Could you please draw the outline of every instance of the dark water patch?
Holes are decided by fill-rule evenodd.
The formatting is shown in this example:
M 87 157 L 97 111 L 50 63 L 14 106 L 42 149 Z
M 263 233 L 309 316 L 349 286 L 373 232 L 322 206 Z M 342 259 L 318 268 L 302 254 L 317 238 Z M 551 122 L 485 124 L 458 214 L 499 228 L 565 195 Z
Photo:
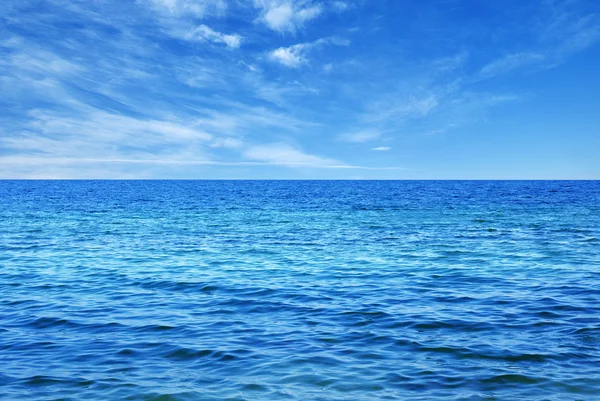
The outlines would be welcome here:
M 219 287 L 214 285 L 202 282 L 176 282 L 165 280 L 151 280 L 153 281 L 138 282 L 132 284 L 148 290 L 156 290 L 178 292 L 182 293 L 199 292 L 210 292 L 218 290 Z
M 32 321 L 28 324 L 29 326 L 37 329 L 58 328 L 77 328 L 81 326 L 79 323 L 76 323 L 67 319 L 54 317 L 41 317 Z
M 163 394 L 153 392 L 149 394 L 143 394 L 132 396 L 125 397 L 124 400 L 137 401 L 193 401 L 197 400 L 202 396 L 202 392 L 181 392 L 165 393 Z M 204 399 L 211 400 L 215 398 L 206 398 Z M 231 397 L 230 400 L 234 400 Z
M 59 386 L 63 386 L 88 387 L 94 384 L 94 380 L 89 380 L 78 378 L 67 378 L 38 375 L 19 380 L 20 384 L 29 387 L 40 387 Z
M 518 374 L 502 374 L 482 379 L 481 382 L 482 384 L 499 386 L 506 385 L 516 384 L 517 385 L 525 385 L 540 384 L 549 380 L 544 378 Z
M 491 331 L 497 328 L 495 324 L 484 322 L 474 321 L 474 322 L 452 319 L 453 320 L 422 321 L 408 325 L 407 327 L 414 330 L 423 332 L 425 331 L 438 330 L 455 331 L 465 333 L 487 331 Z
M 158 333 L 165 332 L 179 331 L 187 329 L 184 327 L 178 327 L 167 325 L 155 324 L 151 324 L 149 325 L 140 326 L 136 327 L 132 327 L 131 329 L 137 332 L 154 332 Z
M 587 327 L 583 328 L 579 328 L 573 331 L 573 334 L 595 334 L 599 336 L 600 336 L 600 327 Z
M 197 350 L 185 348 L 178 348 L 174 350 L 161 355 L 168 359 L 179 361 L 185 361 L 197 359 L 207 357 L 213 357 L 219 359 L 228 355 L 222 352 L 218 352 L 214 350 Z

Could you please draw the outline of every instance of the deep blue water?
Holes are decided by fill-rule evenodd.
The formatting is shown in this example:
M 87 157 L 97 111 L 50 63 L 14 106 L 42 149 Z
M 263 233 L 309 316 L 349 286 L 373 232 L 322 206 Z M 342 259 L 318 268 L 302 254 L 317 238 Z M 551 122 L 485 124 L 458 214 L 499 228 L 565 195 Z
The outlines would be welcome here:
M 0 181 L 0 398 L 20 400 L 564 400 L 600 400 L 600 182 L 338 181 Z

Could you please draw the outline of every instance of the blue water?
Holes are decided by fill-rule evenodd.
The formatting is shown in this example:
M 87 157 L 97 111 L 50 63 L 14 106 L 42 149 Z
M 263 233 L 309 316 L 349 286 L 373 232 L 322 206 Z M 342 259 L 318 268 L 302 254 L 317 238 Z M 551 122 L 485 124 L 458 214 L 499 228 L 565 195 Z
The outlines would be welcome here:
M 600 400 L 600 182 L 336 181 L 0 181 L 0 398 L 19 400 L 568 400 Z

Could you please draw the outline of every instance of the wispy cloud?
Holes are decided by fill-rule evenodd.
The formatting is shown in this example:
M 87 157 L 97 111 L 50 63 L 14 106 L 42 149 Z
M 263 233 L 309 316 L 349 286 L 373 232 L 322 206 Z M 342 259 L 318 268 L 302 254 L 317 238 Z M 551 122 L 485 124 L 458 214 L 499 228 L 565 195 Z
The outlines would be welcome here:
M 23 72 L 48 74 L 64 76 L 82 72 L 85 68 L 81 65 L 69 61 L 59 57 L 52 53 L 41 49 L 32 49 L 32 51 L 23 52 L 19 52 L 10 57 L 11 63 L 19 68 Z
M 338 135 L 338 140 L 345 142 L 356 143 L 362 143 L 378 139 L 382 136 L 382 132 L 378 130 L 370 129 L 356 132 L 346 133 Z
M 333 159 L 305 153 L 301 150 L 288 144 L 282 143 L 273 143 L 252 147 L 246 150 L 244 155 L 247 159 L 256 161 L 267 164 L 301 168 L 339 169 L 380 170 L 403 170 L 403 167 L 377 167 L 350 165 Z
M 255 7 L 261 10 L 261 14 L 259 20 L 271 29 L 280 32 L 289 32 L 293 33 L 302 28 L 308 22 L 318 17 L 323 11 L 322 5 L 304 0 L 254 0 Z
M 110 155 L 114 158 L 145 156 L 149 154 L 171 154 L 178 151 L 187 151 L 211 140 L 212 136 L 192 124 L 170 121 L 136 118 L 90 109 L 87 114 L 75 116 L 59 114 L 42 110 L 34 110 L 29 113 L 31 121 L 20 134 L 0 139 L 0 146 L 21 153 L 44 154 L 63 157 L 75 157 L 104 156 Z
M 223 0 L 144 0 L 148 3 L 158 12 L 173 16 L 181 17 L 182 16 L 192 16 L 196 18 L 203 18 L 212 15 L 221 15 L 227 10 L 227 3 Z
M 312 50 L 325 45 L 349 46 L 350 42 L 347 40 L 334 37 L 329 37 L 325 38 L 322 38 L 312 42 L 296 44 L 288 47 L 281 47 L 274 50 L 269 53 L 269 59 L 279 63 L 287 67 L 294 68 L 300 67 L 302 65 L 308 63 L 307 54 Z
M 541 62 L 545 59 L 544 55 L 537 53 L 513 53 L 493 61 L 483 67 L 480 72 L 480 76 L 483 78 L 488 78 L 507 73 L 518 68 L 534 64 Z
M 300 97 L 307 95 L 318 95 L 320 91 L 316 88 L 307 86 L 297 81 L 288 81 L 280 83 L 269 82 L 265 80 L 260 79 L 255 82 L 256 88 L 256 93 L 257 97 L 268 101 L 281 107 L 285 106 L 288 102 Z
M 584 2 L 580 0 L 544 0 L 542 3 L 542 11 L 531 27 L 535 35 L 539 38 L 540 44 L 547 47 L 549 51 L 556 55 L 561 57 L 584 50 L 600 40 L 600 14 L 583 11 Z
M 465 64 L 468 60 L 468 52 L 462 51 L 454 55 L 434 59 L 419 66 L 418 73 L 397 85 L 394 81 L 385 87 L 379 87 L 371 92 L 365 90 L 355 95 L 362 98 L 363 110 L 357 114 L 353 124 L 356 128 L 337 136 L 338 141 L 354 143 L 362 143 L 380 139 L 385 132 L 385 140 L 392 141 L 408 136 L 429 136 L 433 133 L 447 132 L 476 122 L 485 120 L 488 110 L 499 104 L 519 100 L 515 94 L 481 92 L 471 88 L 483 75 L 477 71 L 477 79 L 464 72 Z M 487 68 L 486 74 L 498 73 L 518 62 L 511 60 Z M 371 149 L 379 151 L 387 150 L 385 146 Z
M 370 105 L 371 111 L 364 115 L 365 121 L 378 124 L 386 121 L 393 120 L 398 122 L 402 122 L 412 118 L 421 118 L 428 115 L 439 106 L 443 94 L 436 89 L 434 93 L 417 97 L 419 95 L 412 94 L 405 98 L 401 97 L 397 95 L 389 97 L 384 100 L 380 100 Z M 433 90 L 429 89 L 430 93 Z
M 223 0 L 142 0 L 154 11 L 158 21 L 162 26 L 165 33 L 174 38 L 190 41 L 205 42 L 221 44 L 225 44 L 228 48 L 234 49 L 239 48 L 242 41 L 242 35 L 235 33 L 228 34 L 217 31 L 205 24 L 198 25 L 198 20 L 204 20 L 210 17 L 223 17 L 227 9 L 227 3 Z
M 55 177 L 109 177 L 208 176 L 203 172 L 219 166 L 243 166 L 251 177 L 253 166 L 285 166 L 290 168 L 365 169 L 385 168 L 354 165 L 357 160 L 383 163 L 385 151 L 405 148 L 404 141 L 439 141 L 435 135 L 461 130 L 461 135 L 445 135 L 449 141 L 476 135 L 470 128 L 494 118 L 493 107 L 535 98 L 535 83 L 528 87 L 532 94 L 519 92 L 524 75 L 570 62 L 576 72 L 578 62 L 569 56 L 590 49 L 600 41 L 600 16 L 595 5 L 586 0 L 539 0 L 526 4 L 511 0 L 506 4 L 516 11 L 511 19 L 500 13 L 482 13 L 481 18 L 449 12 L 452 2 L 441 2 L 436 13 L 418 5 L 399 13 L 382 14 L 371 2 L 335 0 L 137 0 L 132 2 L 44 0 L 44 7 L 31 7 L 31 1 L 12 2 L 0 10 L 2 38 L 0 44 L 0 176 Z M 510 74 L 513 81 L 493 79 Z M 490 3 L 491 10 L 502 6 Z M 585 60 L 595 57 L 589 51 Z
M 244 152 L 245 157 L 251 160 L 256 160 L 281 165 L 308 166 L 317 167 L 337 165 L 344 164 L 335 160 L 305 153 L 298 149 L 287 144 L 281 143 L 274 143 L 251 147 Z
M 31 163 L 31 170 L 24 167 L 13 168 L 28 177 L 69 177 L 67 166 L 71 163 L 75 178 L 82 170 L 75 166 L 84 163 L 89 176 L 106 177 L 98 174 L 98 165 L 118 164 L 123 166 L 106 168 L 107 177 L 127 177 L 133 170 L 125 165 L 135 163 L 159 165 L 241 165 L 261 162 L 256 159 L 227 161 L 238 158 L 248 150 L 243 137 L 271 130 L 278 132 L 292 132 L 307 128 L 312 124 L 270 108 L 222 99 L 211 98 L 209 105 L 195 104 L 204 101 L 204 97 L 193 95 L 194 104 L 187 99 L 187 93 L 175 93 L 169 88 L 161 95 L 167 97 L 168 103 L 153 105 L 150 99 L 123 91 L 122 85 L 128 85 L 127 81 L 105 79 L 113 74 L 112 69 L 103 70 L 102 63 L 85 65 L 68 61 L 54 53 L 37 50 L 21 42 L 8 59 L 0 60 L 0 69 L 11 72 L 0 85 L 14 96 L 38 94 L 46 99 L 47 106 L 31 108 L 25 111 L 26 117 L 18 122 L 10 121 L 3 125 L 0 137 L 0 149 L 15 156 L 1 161 L 6 169 L 10 160 L 21 165 Z M 117 108 L 105 106 L 115 104 L 113 96 L 120 98 Z M 300 153 L 289 153 L 299 163 Z M 161 68 L 160 64 L 152 66 L 140 65 L 141 68 Z M 85 92 L 78 89 L 79 83 L 87 85 Z M 315 166 L 318 159 L 304 158 L 304 162 L 312 161 Z M 252 142 L 259 143 L 267 138 L 258 137 Z M 103 98 L 103 106 L 98 106 L 98 96 Z M 96 77 L 105 78 L 97 83 L 91 80 Z M 267 158 L 260 163 L 276 162 Z M 147 174 L 156 174 L 157 170 L 153 168 Z M 213 73 L 225 73 L 214 68 Z M 138 177 L 145 176 L 140 170 Z
M 565 62 L 566 58 L 575 53 L 581 52 L 600 41 L 600 15 L 582 12 L 580 0 L 542 0 L 539 12 L 532 20 L 520 27 L 522 34 L 532 38 L 527 44 L 519 44 L 519 50 L 501 56 L 491 61 L 483 66 L 477 79 L 487 79 L 528 68 L 534 71 L 541 69 L 553 68 Z
M 201 25 L 186 33 L 184 37 L 189 40 L 200 41 L 208 41 L 216 43 L 222 43 L 226 45 L 231 48 L 239 48 L 242 39 L 240 35 L 236 34 L 225 34 L 217 32 L 205 25 Z
M 332 3 L 332 7 L 337 11 L 344 11 L 348 9 L 349 7 L 348 3 L 344 1 L 333 1 Z
M 243 143 L 240 139 L 227 137 L 225 138 L 219 138 L 214 141 L 210 144 L 210 147 L 215 148 L 221 148 L 238 149 L 243 147 Z

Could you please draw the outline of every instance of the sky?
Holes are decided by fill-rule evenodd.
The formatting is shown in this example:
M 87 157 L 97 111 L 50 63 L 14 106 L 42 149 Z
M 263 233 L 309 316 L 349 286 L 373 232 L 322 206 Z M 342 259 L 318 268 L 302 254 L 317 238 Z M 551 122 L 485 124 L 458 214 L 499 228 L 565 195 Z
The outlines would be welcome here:
M 594 0 L 120 0 L 3 0 L 0 5 L 0 178 L 106 179 L 600 179 L 600 1 Z

